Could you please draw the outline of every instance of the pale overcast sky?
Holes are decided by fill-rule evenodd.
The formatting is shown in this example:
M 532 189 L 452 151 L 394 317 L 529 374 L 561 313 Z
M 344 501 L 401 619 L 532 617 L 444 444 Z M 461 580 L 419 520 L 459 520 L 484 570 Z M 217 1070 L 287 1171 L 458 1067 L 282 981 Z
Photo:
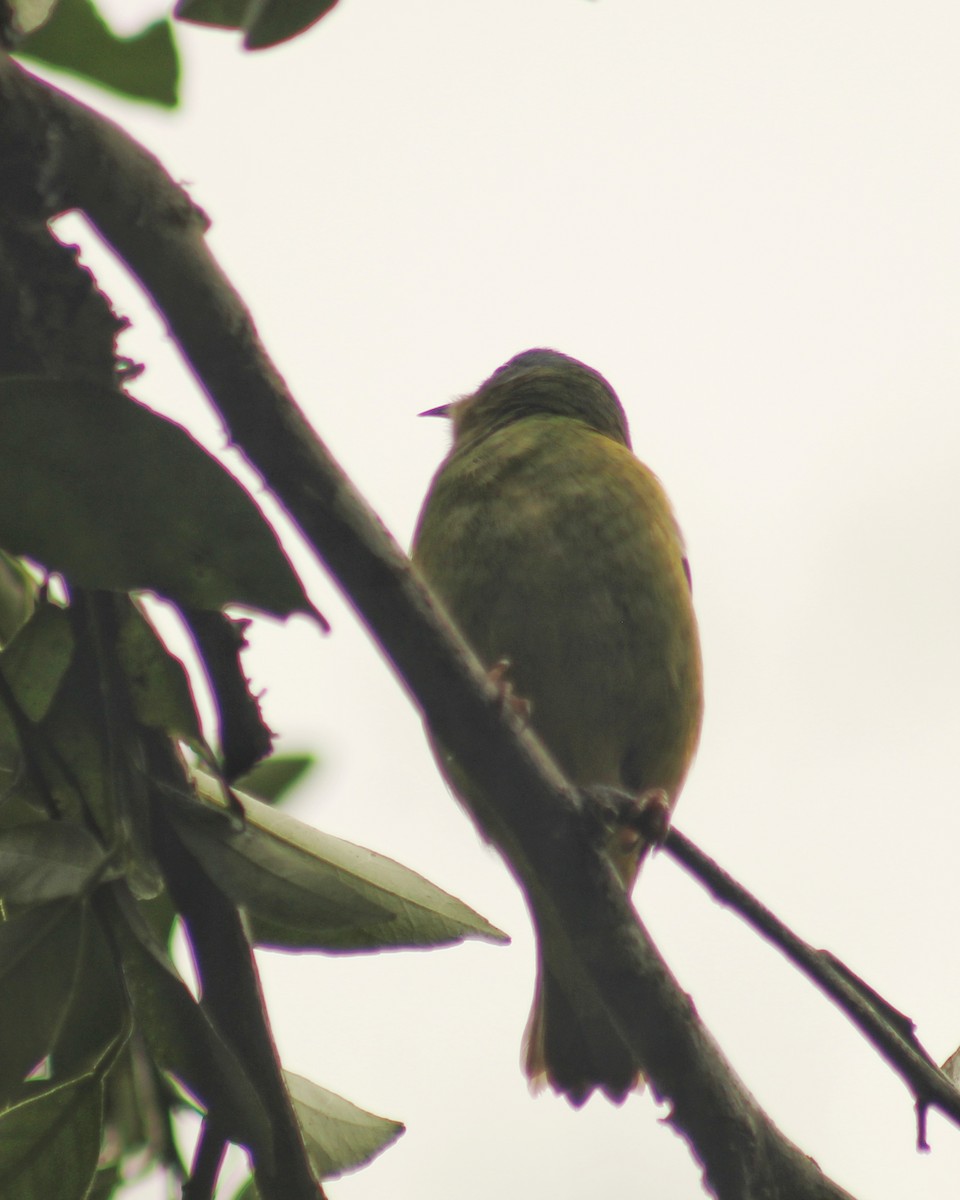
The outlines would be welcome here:
M 960 363 L 960 11 L 955 4 L 714 0 L 342 0 L 331 16 L 295 43 L 248 57 L 231 35 L 183 28 L 186 78 L 184 110 L 170 117 L 65 84 L 141 137 L 213 218 L 213 248 L 252 307 L 267 345 L 311 420 L 404 546 L 447 433 L 414 414 L 468 390 L 518 349 L 551 345 L 596 365 L 621 393 L 639 455 L 663 478 L 687 535 L 704 647 L 708 707 L 701 750 L 675 821 L 814 945 L 828 947 L 918 1023 L 920 1037 L 940 1061 L 960 1043 L 960 956 L 956 944 L 960 691 L 959 407 Z M 446 793 L 425 747 L 418 716 L 326 576 L 308 566 L 307 585 L 335 627 L 327 639 L 305 621 L 259 628 L 248 664 L 285 748 L 315 747 L 326 763 L 291 809 L 302 818 L 399 859 L 460 896 L 514 936 L 513 944 L 356 959 L 261 957 L 285 1065 L 409 1127 L 406 1136 L 368 1169 L 328 1187 L 332 1200 L 622 1197 L 693 1200 L 702 1194 L 696 1167 L 648 1094 L 616 1109 L 597 1099 L 577 1114 L 555 1098 L 530 1099 L 519 1069 L 519 1044 L 532 990 L 533 950 L 523 903 L 505 870 Z M 932 1155 L 916 1154 L 911 1097 L 830 1003 L 663 858 L 644 871 L 635 899 L 673 969 L 741 1076 L 786 1132 L 858 1198 L 930 1200 L 957 1194 L 960 1130 L 931 1119 Z M 223 439 L 130 286 L 104 268 L 105 287 L 139 325 L 123 349 L 149 363 L 135 392 L 219 449 Z M 106 7 L 132 20 L 132 0 Z

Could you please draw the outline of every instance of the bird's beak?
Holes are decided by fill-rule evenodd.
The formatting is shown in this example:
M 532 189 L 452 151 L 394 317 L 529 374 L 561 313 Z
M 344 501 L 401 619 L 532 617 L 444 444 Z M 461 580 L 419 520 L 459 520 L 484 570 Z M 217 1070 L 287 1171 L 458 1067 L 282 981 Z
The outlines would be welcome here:
M 452 405 L 448 403 L 425 411 L 418 414 L 420 416 L 449 418 L 451 414 Z

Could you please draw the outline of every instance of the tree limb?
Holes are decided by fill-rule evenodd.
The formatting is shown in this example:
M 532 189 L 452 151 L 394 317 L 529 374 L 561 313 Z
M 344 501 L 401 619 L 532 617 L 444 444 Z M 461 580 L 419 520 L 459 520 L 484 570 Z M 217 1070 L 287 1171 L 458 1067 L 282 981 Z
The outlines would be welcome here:
M 471 804 L 474 817 L 501 850 L 543 925 L 566 950 L 566 972 L 645 1065 L 656 1093 L 673 1104 L 670 1119 L 694 1147 L 712 1191 L 723 1200 L 837 1200 L 848 1196 L 773 1125 L 724 1059 L 638 920 L 592 834 L 594 818 L 528 730 L 502 707 L 472 655 L 456 638 L 403 555 L 308 425 L 260 343 L 249 314 L 204 244 L 205 219 L 154 159 L 117 127 L 8 62 L 0 61 L 0 160 L 17 161 L 16 195 L 28 194 L 48 217 L 71 206 L 81 208 L 151 295 L 191 367 L 220 413 L 233 439 L 277 495 L 375 636 L 436 734 L 482 791 Z
M 200 980 L 202 999 L 219 1031 L 231 1045 L 271 1115 L 274 1143 L 272 1162 L 254 1161 L 257 1184 L 262 1200 L 324 1200 L 324 1191 L 313 1176 L 297 1115 L 283 1078 L 281 1065 L 268 1024 L 256 961 L 239 913 L 181 841 L 165 814 L 161 796 L 153 796 L 154 842 L 172 898 L 185 921 Z M 151 778 L 188 792 L 189 785 L 169 743 L 157 734 L 151 748 Z M 215 1113 L 212 1130 L 205 1125 L 202 1143 L 218 1141 Z

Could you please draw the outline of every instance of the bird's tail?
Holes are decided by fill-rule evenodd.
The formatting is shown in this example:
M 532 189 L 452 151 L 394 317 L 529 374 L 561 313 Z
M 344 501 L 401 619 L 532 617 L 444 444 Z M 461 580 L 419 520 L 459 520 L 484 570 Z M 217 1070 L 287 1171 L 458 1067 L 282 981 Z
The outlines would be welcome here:
M 538 967 L 534 1000 L 523 1041 L 523 1064 L 532 1090 L 537 1091 L 547 1084 L 579 1108 L 596 1089 L 602 1092 L 614 1103 L 621 1104 L 632 1091 L 643 1089 L 645 1081 L 642 1065 L 633 1049 L 594 994 L 587 994 L 568 978 L 562 980 L 551 969 L 549 923 L 539 919 L 534 908 L 534 923 L 537 929 Z M 641 866 L 651 847 L 636 829 L 625 826 L 616 830 L 608 849 L 611 863 L 629 895 Z M 651 788 L 639 796 L 638 804 L 654 804 L 664 812 L 663 822 L 668 822 L 673 802 L 663 788 Z M 615 973 L 616 964 L 608 964 Z
M 621 1104 L 630 1092 L 644 1087 L 644 1075 L 634 1055 L 604 1012 L 590 1013 L 586 1004 L 574 1004 L 541 955 L 533 1004 L 523 1040 L 523 1065 L 533 1091 L 539 1091 L 546 1085 L 564 1096 L 576 1107 L 580 1107 L 595 1090 L 601 1090 L 613 1103 Z

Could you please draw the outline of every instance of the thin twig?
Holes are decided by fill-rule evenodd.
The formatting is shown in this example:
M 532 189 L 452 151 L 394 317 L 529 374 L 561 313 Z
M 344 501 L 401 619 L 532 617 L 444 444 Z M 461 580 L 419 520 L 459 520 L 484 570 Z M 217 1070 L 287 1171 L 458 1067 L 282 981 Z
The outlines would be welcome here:
M 916 1037 L 914 1022 L 895 1008 L 828 951 L 817 950 L 791 931 L 781 920 L 673 826 L 663 844 L 663 850 L 696 878 L 721 903 L 735 910 L 758 934 L 775 946 L 837 1004 L 902 1079 L 914 1095 L 918 1116 L 918 1147 L 926 1150 L 924 1117 L 927 1106 L 934 1105 L 956 1123 L 960 1125 L 960 1092 L 940 1069 Z
M 153 803 L 155 846 L 171 896 L 184 920 L 197 967 L 203 1003 L 221 1035 L 232 1046 L 271 1117 L 274 1143 L 273 1163 L 254 1162 L 259 1194 L 266 1200 L 323 1200 L 324 1192 L 313 1176 L 300 1125 L 282 1074 L 281 1065 L 269 1025 L 255 959 L 240 914 L 180 840 L 161 803 Z M 150 748 L 151 776 L 172 786 L 189 788 L 173 749 L 161 735 L 154 736 Z
M 209 1116 L 203 1121 L 195 1151 L 189 1179 L 183 1184 L 181 1200 L 213 1200 L 217 1180 L 226 1152 L 228 1141 Z

